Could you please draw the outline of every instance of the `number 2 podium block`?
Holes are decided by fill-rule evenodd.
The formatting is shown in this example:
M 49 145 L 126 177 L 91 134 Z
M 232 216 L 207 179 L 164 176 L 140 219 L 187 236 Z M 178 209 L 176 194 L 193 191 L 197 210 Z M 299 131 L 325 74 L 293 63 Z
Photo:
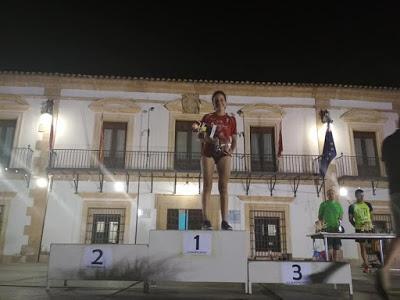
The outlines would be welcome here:
M 149 258 L 153 261 L 157 261 L 161 262 L 164 269 L 160 271 L 165 274 L 164 278 L 159 278 L 156 280 L 164 281 L 209 282 L 236 282 L 247 283 L 247 261 L 249 250 L 249 233 L 246 231 L 169 231 L 150 231 L 149 244 Z
M 49 288 L 49 281 L 54 280 L 133 280 L 127 277 L 124 273 L 127 267 L 137 265 L 137 262 L 146 262 L 148 259 L 148 245 L 116 244 L 51 244 L 47 278 Z

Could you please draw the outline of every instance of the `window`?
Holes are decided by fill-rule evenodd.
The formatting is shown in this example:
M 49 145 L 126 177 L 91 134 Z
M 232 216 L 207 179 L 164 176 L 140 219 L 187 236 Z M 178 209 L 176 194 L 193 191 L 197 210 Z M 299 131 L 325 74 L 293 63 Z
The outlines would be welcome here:
M 375 232 L 378 233 L 393 233 L 394 231 L 393 232 L 392 216 L 389 214 L 383 214 L 373 213 L 372 216 L 372 220 L 374 227 Z M 387 240 L 382 240 L 382 243 L 384 255 L 386 255 L 387 251 L 389 250 L 389 246 L 391 241 L 386 239 Z
M 375 231 L 378 233 L 393 233 L 392 219 L 390 214 L 383 214 L 373 213 L 372 216 L 372 220 L 374 227 Z
M 200 169 L 201 145 L 196 133 L 192 132 L 192 121 L 176 121 L 175 132 L 175 170 L 186 170 L 199 171 Z
M 393 233 L 393 231 L 392 218 L 390 214 L 380 213 L 373 213 L 372 216 L 372 222 L 374 227 L 374 231 L 377 233 Z M 369 261 L 375 260 L 380 258 L 375 256 L 378 254 L 373 250 L 371 240 L 367 241 L 367 252 Z M 391 241 L 386 239 L 385 239 L 383 240 L 382 241 L 382 245 L 384 256 L 385 256 L 389 249 L 389 248 Z
M 16 120 L 0 120 L 0 165 L 3 167 L 9 167 L 11 156 L 16 126 Z
M 355 152 L 358 172 L 358 176 L 364 177 L 375 176 L 379 176 L 380 173 L 379 168 L 379 160 L 377 156 L 377 150 L 375 132 L 370 132 L 354 131 L 354 136 Z
M 117 168 L 124 168 L 125 164 L 126 137 L 127 127 L 127 123 L 115 122 L 104 122 L 103 125 L 104 164 L 108 168 L 114 169 Z
M 252 257 L 263 257 L 272 259 L 277 258 L 283 258 L 287 255 L 285 218 L 285 213 L 281 211 L 250 210 L 250 223 L 251 239 Z
M 197 230 L 201 229 L 202 223 L 202 209 L 167 209 L 167 230 Z
M 122 243 L 123 239 L 125 223 L 125 209 L 114 209 L 92 208 L 88 208 L 88 217 L 86 233 L 86 243 L 99 244 L 97 243 L 109 244 L 107 243 L 115 244 Z
M 274 127 L 250 127 L 251 159 L 251 170 L 253 171 L 272 172 L 276 171 L 275 149 L 274 132 Z

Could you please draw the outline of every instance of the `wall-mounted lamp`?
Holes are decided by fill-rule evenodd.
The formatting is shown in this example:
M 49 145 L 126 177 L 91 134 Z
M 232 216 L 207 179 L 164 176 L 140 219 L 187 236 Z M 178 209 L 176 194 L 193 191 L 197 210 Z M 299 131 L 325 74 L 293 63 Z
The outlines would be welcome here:
M 321 122 L 324 123 L 329 123 L 327 124 L 333 123 L 333 121 L 330 116 L 328 110 L 321 110 L 320 113 Z
M 176 192 L 177 195 L 194 195 L 198 194 L 198 186 L 197 186 L 193 183 L 189 181 L 184 182 L 186 183 L 177 183 Z
M 347 196 L 348 192 L 347 188 L 344 187 L 340 187 L 339 192 L 340 196 Z
M 49 130 L 51 125 L 53 113 L 54 101 L 55 100 L 48 100 L 42 103 L 41 110 L 41 115 L 39 121 L 39 126 L 38 130 L 39 132 L 43 132 Z
M 124 192 L 125 187 L 123 183 L 121 182 L 115 182 L 114 185 L 114 190 L 117 192 Z
M 145 113 L 148 113 L 147 124 L 147 136 L 146 145 L 146 149 L 147 157 L 149 154 L 149 150 L 150 134 L 150 112 L 154 111 L 155 108 L 153 107 L 151 107 L 147 110 L 142 111 Z
M 243 118 L 243 131 L 239 132 L 238 131 L 238 136 L 240 137 L 244 137 L 244 113 L 241 109 L 237 111 L 237 114 L 241 117 Z
M 36 179 L 36 183 L 37 187 L 42 188 L 46 188 L 48 184 L 48 180 L 47 179 L 43 177 L 40 177 Z

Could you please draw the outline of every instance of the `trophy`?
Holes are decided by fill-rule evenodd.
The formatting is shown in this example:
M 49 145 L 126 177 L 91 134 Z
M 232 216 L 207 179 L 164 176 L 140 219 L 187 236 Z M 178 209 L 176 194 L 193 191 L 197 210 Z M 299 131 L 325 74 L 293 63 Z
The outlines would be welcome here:
M 228 151 L 231 146 L 231 137 L 225 138 L 221 132 L 217 137 L 216 135 L 217 125 L 213 124 L 210 125 L 203 122 L 196 121 L 192 125 L 192 131 L 198 133 L 199 138 L 204 140 L 212 145 L 211 151 L 213 156 L 218 158 L 224 156 L 224 151 Z

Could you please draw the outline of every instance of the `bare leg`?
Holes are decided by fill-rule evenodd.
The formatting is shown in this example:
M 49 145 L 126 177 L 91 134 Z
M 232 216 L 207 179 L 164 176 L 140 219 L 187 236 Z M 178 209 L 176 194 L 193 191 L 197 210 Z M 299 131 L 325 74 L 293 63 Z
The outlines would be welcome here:
M 218 176 L 219 174 L 218 187 L 220 196 L 221 216 L 223 221 L 227 221 L 228 213 L 228 184 L 230 176 L 231 166 L 231 157 L 229 156 L 223 156 L 218 162 L 217 166 Z
M 366 249 L 365 242 L 364 243 L 360 243 L 360 247 L 362 259 L 363 259 L 364 266 L 368 267 L 368 262 Z
M 384 264 L 382 268 L 377 272 L 376 283 L 376 287 L 382 298 L 389 299 L 388 295 L 387 293 L 390 287 L 390 267 L 393 266 L 394 261 L 400 251 L 400 235 L 399 237 L 400 229 L 400 193 L 394 193 L 390 195 L 392 208 L 392 212 L 394 219 L 394 225 L 395 231 L 397 235 L 395 239 L 391 241 L 389 250 L 387 254 L 384 259 Z
M 329 254 L 329 257 L 330 261 L 334 261 L 334 253 L 332 249 L 330 249 L 328 250 Z
M 213 180 L 214 165 L 214 161 L 213 158 L 209 157 L 202 156 L 201 159 L 202 168 L 203 176 L 203 185 L 202 202 L 202 206 L 203 220 L 209 220 L 208 216 L 207 215 L 207 210 L 208 204 L 210 200 L 212 186 Z
M 393 261 L 394 263 L 395 258 L 397 258 L 400 252 L 400 238 L 396 238 L 391 242 L 390 247 L 388 253 L 385 258 L 385 263 L 382 268 L 381 270 L 381 274 L 382 278 L 381 286 L 386 290 L 390 288 L 390 267 L 393 266 Z
M 390 267 L 391 266 L 392 266 L 394 261 L 397 256 L 398 258 L 398 253 L 400 250 L 400 237 L 398 237 L 391 241 L 389 250 L 386 256 L 385 257 L 385 262 L 383 268 L 386 271 L 388 271 Z
M 395 239 L 390 243 L 390 247 L 388 252 L 384 260 L 385 260 L 384 266 L 383 269 L 385 272 L 388 271 L 390 266 L 392 266 L 395 258 L 398 257 L 400 250 L 400 197 L 400 193 L 397 192 L 390 195 L 392 212 L 394 220 L 394 230 L 396 234 L 397 234 Z
M 338 261 L 338 254 L 339 250 L 335 250 L 334 248 L 333 253 L 333 261 L 336 262 Z
M 386 257 L 385 258 L 385 262 L 383 267 L 377 272 L 376 285 L 378 290 L 381 295 L 387 298 L 388 298 L 387 292 L 390 288 L 390 268 L 393 264 L 394 261 L 397 256 L 398 258 L 398 253 L 400 249 L 400 238 L 398 237 L 392 241 L 390 245 L 390 248 Z

